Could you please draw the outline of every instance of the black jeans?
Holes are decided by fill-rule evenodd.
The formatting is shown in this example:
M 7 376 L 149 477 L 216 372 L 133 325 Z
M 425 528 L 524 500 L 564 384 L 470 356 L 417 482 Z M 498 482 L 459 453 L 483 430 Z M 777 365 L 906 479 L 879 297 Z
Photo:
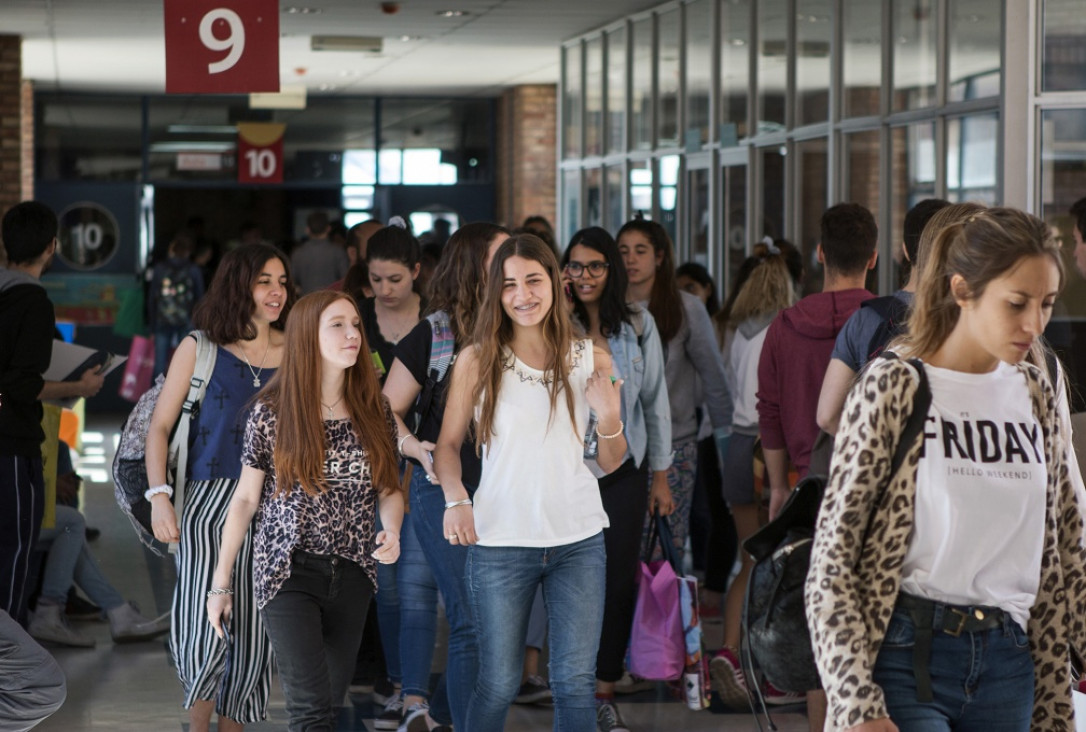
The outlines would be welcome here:
M 359 565 L 340 557 L 318 555 L 296 550 L 291 565 L 291 574 L 277 593 L 261 611 L 277 660 L 288 713 L 290 718 L 288 729 L 309 732 L 335 730 L 336 708 L 342 703 L 351 679 L 368 607 L 374 592 L 373 584 Z
M 630 459 L 612 473 L 598 480 L 602 502 L 611 526 L 603 530 L 606 553 L 606 582 L 603 624 L 597 658 L 596 678 L 602 681 L 613 682 L 622 678 L 626 652 L 629 641 L 635 606 L 642 531 L 648 503 L 647 469 L 635 467 L 634 460 Z

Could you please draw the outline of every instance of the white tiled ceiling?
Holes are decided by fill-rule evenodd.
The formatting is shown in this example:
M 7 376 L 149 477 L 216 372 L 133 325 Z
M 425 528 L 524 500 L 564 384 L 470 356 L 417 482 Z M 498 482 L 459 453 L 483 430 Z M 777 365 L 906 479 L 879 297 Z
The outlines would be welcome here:
M 658 5 L 654 0 L 403 0 L 395 14 L 384 14 L 377 0 L 280 0 L 280 78 L 282 84 L 304 84 L 311 94 L 413 94 L 476 95 L 492 93 L 509 84 L 558 82 L 560 42 L 629 14 Z M 164 92 L 165 69 L 162 0 L 0 0 L 0 32 L 23 36 L 23 77 L 32 79 L 39 88 L 78 91 L 106 90 L 157 93 Z M 381 54 L 309 51 L 310 37 L 316 34 L 379 36 L 385 40 Z M 461 17 L 441 18 L 437 12 L 452 9 L 469 11 Z M 320 13 L 290 13 L 290 7 L 317 9 Z

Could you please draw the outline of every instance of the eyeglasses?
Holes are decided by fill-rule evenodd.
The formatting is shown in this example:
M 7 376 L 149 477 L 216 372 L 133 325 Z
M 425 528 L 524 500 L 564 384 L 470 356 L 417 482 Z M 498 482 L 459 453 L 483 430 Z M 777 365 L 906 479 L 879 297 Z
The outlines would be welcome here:
M 609 263 L 601 260 L 598 260 L 583 264 L 579 262 L 572 261 L 567 264 L 565 268 L 568 274 L 574 278 L 579 278 L 583 276 L 586 270 L 593 277 L 599 277 L 606 273 L 609 267 Z

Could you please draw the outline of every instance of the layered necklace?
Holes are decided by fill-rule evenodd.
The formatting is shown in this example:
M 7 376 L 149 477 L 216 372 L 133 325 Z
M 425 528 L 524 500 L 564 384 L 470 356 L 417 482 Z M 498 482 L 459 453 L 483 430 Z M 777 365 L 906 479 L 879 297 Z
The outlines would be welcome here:
M 264 355 L 258 368 L 254 370 L 248 358 L 243 345 L 239 341 L 238 347 L 241 352 L 246 365 L 253 378 L 252 385 L 259 388 L 261 384 L 260 376 L 263 370 L 270 347 L 270 331 Z

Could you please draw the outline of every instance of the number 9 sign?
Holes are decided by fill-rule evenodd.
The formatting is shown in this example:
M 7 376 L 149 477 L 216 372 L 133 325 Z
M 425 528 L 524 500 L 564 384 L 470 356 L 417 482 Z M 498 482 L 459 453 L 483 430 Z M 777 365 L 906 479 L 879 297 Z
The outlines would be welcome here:
M 279 39 L 278 0 L 164 0 L 167 93 L 239 93 L 279 91 L 279 70 L 278 47 Z

